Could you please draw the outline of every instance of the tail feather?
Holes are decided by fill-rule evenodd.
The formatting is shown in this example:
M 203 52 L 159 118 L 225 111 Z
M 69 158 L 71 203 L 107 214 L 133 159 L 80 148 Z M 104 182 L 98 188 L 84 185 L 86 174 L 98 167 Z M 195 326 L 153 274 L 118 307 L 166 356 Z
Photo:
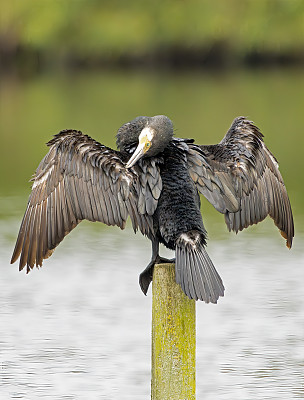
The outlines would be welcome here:
M 191 268 L 191 262 L 190 257 L 186 257 L 186 251 L 187 250 L 183 249 L 183 256 L 185 260 L 185 264 L 184 273 L 183 275 L 182 273 L 183 281 L 184 292 L 188 291 L 190 293 L 191 297 L 191 298 L 195 298 L 197 301 L 197 298 L 194 284 L 195 280 L 195 277 L 193 276 L 193 272 Z
M 219 296 L 224 296 L 224 286 L 221 278 L 214 266 L 208 254 L 204 248 L 201 249 L 202 252 L 199 255 L 205 265 L 206 276 L 208 276 L 209 280 L 212 284 L 210 286 L 210 290 L 212 294 L 213 292 L 213 297 L 218 299 Z
M 224 296 L 224 286 L 222 281 L 206 251 L 202 244 L 198 241 L 186 240 L 183 238 L 177 242 L 176 251 L 176 282 L 181 285 L 181 287 L 184 292 L 190 299 L 201 300 L 207 303 L 217 303 L 217 301 L 220 296 Z

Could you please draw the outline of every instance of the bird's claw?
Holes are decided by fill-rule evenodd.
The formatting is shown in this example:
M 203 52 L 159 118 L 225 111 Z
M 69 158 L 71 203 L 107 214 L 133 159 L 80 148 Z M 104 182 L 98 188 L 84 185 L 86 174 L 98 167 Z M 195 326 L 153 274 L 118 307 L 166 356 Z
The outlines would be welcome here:
M 155 264 L 160 264 L 175 263 L 175 258 L 171 259 L 166 259 L 168 258 L 160 257 L 159 255 L 153 260 L 151 260 L 147 267 L 144 270 L 139 276 L 139 283 L 142 291 L 146 296 L 150 283 L 152 282 L 153 276 L 153 272 Z
M 155 262 L 155 264 L 171 263 L 175 263 L 175 258 L 169 259 L 159 256 L 157 256 Z

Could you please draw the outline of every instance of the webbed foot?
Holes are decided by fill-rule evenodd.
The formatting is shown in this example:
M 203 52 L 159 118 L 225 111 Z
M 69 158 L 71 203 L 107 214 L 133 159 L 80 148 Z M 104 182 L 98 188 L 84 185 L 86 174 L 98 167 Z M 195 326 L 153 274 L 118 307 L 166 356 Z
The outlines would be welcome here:
M 146 296 L 150 283 L 152 282 L 153 276 L 153 272 L 155 264 L 170 263 L 175 263 L 175 258 L 171 259 L 167 259 L 159 256 L 158 254 L 157 257 L 153 260 L 151 260 L 147 267 L 144 270 L 140 275 L 139 278 L 139 282 L 141 289 Z
M 169 259 L 162 257 L 158 256 L 155 262 L 155 264 L 170 263 L 175 263 L 175 258 Z

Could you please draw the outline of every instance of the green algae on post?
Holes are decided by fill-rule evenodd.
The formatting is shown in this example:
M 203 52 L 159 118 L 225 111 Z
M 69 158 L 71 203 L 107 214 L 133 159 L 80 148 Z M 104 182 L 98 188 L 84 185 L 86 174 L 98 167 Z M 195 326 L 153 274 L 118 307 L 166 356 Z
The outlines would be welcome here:
M 195 300 L 190 300 L 183 292 L 181 288 L 175 281 L 175 268 L 174 264 L 160 264 L 155 266 L 153 277 L 152 331 L 152 383 L 151 381 L 152 400 L 195 400 L 195 355 L 196 339 L 195 316 Z

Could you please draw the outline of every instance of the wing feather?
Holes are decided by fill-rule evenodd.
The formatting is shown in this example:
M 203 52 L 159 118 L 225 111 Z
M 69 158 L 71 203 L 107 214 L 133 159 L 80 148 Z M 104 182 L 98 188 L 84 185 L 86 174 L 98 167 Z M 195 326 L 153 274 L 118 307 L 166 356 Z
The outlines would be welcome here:
M 188 159 L 189 174 L 199 190 L 216 209 L 225 215 L 225 219 L 228 229 L 237 232 L 270 216 L 286 241 L 287 247 L 291 247 L 294 234 L 293 216 L 288 195 L 281 175 L 279 171 L 277 161 L 264 144 L 262 133 L 254 124 L 243 117 L 238 117 L 233 122 L 226 135 L 218 145 L 200 146 L 189 144 Z
M 110 149 L 78 131 L 66 130 L 56 135 L 48 144 L 50 150 L 40 163 L 33 178 L 32 190 L 19 232 L 11 261 L 13 263 L 20 257 L 19 270 L 27 266 L 27 273 L 36 265 L 41 266 L 44 259 L 50 256 L 55 248 L 72 229 L 83 219 L 102 222 L 108 225 L 116 225 L 123 229 L 129 215 L 134 230 L 140 229 L 142 233 L 150 237 L 154 235 L 152 216 L 157 206 L 157 202 L 162 188 L 159 166 L 154 160 L 142 160 L 141 164 L 129 169 L 125 168 L 126 159 L 122 153 Z

